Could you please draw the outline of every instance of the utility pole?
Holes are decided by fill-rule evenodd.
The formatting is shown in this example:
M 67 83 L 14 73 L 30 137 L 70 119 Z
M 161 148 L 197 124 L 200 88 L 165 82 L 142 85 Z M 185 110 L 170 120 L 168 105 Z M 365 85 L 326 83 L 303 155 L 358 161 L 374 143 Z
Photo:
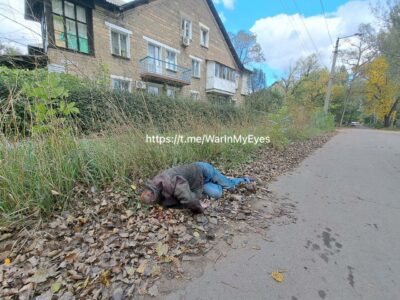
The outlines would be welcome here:
M 335 76 L 335 71 L 337 58 L 338 54 L 339 42 L 342 39 L 344 39 L 355 36 L 361 36 L 361 34 L 359 33 L 355 33 L 355 34 L 343 37 L 338 37 L 336 42 L 333 59 L 332 65 L 329 82 L 328 81 L 328 86 L 324 104 L 324 111 L 325 115 L 327 115 L 329 110 L 329 104 L 332 92 L 333 84 Z
M 327 115 L 329 110 L 329 104 L 332 92 L 333 83 L 335 76 L 335 72 L 336 64 L 338 53 L 339 42 L 340 38 L 337 38 L 337 39 L 334 52 L 333 53 L 333 59 L 328 86 L 324 104 L 324 111 L 325 115 Z

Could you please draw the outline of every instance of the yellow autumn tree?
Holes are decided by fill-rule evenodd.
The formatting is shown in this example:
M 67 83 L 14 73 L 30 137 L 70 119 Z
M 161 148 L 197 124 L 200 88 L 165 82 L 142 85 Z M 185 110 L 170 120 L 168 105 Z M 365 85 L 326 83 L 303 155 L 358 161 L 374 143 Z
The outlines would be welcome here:
M 367 66 L 366 71 L 367 84 L 366 85 L 366 101 L 364 111 L 366 115 L 374 116 L 378 120 L 384 122 L 384 127 L 389 127 L 396 114 L 397 106 L 399 102 L 398 94 L 399 90 L 399 84 L 390 78 L 389 71 L 389 65 L 385 57 L 381 56 L 376 58 Z

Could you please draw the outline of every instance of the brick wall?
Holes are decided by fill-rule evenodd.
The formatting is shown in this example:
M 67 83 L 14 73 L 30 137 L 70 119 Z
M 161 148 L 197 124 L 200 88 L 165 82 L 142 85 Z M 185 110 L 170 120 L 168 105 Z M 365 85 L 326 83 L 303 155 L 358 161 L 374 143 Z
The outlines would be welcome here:
M 191 68 L 191 55 L 202 59 L 201 68 L 201 79 L 192 78 L 192 84 L 181 89 L 182 94 L 189 96 L 192 90 L 200 92 L 200 99 L 207 99 L 206 88 L 206 60 L 214 60 L 239 71 L 234 59 L 229 49 L 208 5 L 205 0 L 156 0 L 118 15 L 97 6 L 93 12 L 94 44 L 95 56 L 88 55 L 53 49 L 49 49 L 48 53 L 51 64 L 64 64 L 68 61 L 67 72 L 83 76 L 95 76 L 101 71 L 101 65 L 105 66 L 110 74 L 140 80 L 139 60 L 147 56 L 148 42 L 143 37 L 145 36 L 180 51 L 177 59 L 178 65 L 187 68 Z M 104 22 L 112 23 L 133 32 L 130 38 L 131 59 L 127 59 L 111 56 L 109 29 Z M 181 45 L 181 17 L 189 19 L 192 23 L 192 40 L 190 46 L 186 48 Z M 200 42 L 200 22 L 210 28 L 209 39 L 209 48 L 201 47 Z M 241 87 L 241 81 L 235 96 L 238 102 L 242 102 Z M 162 52 L 162 59 L 165 59 L 166 50 Z

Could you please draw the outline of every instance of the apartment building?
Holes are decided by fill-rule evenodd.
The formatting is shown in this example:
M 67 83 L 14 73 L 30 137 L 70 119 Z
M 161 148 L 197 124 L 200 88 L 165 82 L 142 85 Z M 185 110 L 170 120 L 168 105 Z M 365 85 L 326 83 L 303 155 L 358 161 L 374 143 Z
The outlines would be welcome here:
M 251 72 L 244 67 L 237 55 L 212 0 L 137 0 L 124 3 L 119 0 L 26 0 L 25 17 L 30 20 L 35 20 L 42 23 L 43 48 L 48 58 L 48 70 L 54 72 L 64 72 L 82 76 L 96 77 L 105 68 L 110 76 L 112 88 L 131 91 L 136 88 L 155 94 L 165 93 L 172 98 L 179 94 L 196 99 L 206 100 L 216 96 L 226 98 L 241 104 L 244 96 L 249 94 L 248 80 Z

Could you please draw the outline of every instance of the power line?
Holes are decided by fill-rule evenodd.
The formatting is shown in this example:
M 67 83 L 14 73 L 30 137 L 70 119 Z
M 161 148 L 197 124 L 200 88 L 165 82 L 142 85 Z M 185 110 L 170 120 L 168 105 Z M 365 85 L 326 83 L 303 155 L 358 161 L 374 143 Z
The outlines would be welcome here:
M 313 46 L 316 53 L 318 54 L 319 52 L 313 39 L 304 20 L 305 19 L 301 17 L 302 15 L 298 6 L 296 2 L 296 0 L 292 0 L 296 8 L 298 13 L 299 13 L 301 21 L 311 42 Z
M 330 32 L 329 26 L 327 21 L 325 8 L 323 2 L 323 0 L 320 0 L 320 2 L 324 18 L 326 27 L 330 41 L 331 41 L 331 45 L 332 44 L 334 43 Z
M 288 19 L 292 26 L 294 31 L 297 32 L 297 28 L 296 23 L 292 15 L 288 15 Z M 303 49 L 303 50 L 306 54 L 308 51 L 303 39 L 301 35 L 300 34 L 298 35 L 299 39 L 300 45 Z M 284 0 L 280 0 L 280 2 L 284 11 L 288 11 L 288 7 L 287 7 L 285 2 L 282 1 Z

